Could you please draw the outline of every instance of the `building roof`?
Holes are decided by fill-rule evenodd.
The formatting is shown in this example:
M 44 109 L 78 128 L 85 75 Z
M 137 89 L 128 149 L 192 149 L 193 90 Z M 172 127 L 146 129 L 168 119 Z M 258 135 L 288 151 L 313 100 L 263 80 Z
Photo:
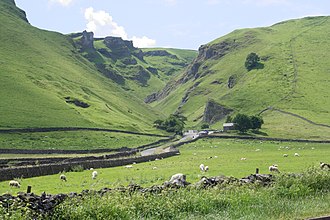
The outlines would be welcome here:
M 234 126 L 234 123 L 225 123 L 224 122 L 223 127 L 229 127 Z

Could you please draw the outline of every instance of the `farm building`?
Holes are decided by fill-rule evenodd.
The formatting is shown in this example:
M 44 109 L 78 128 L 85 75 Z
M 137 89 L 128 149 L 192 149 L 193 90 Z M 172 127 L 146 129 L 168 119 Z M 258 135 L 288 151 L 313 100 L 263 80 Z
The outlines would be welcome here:
M 224 123 L 223 126 L 223 131 L 235 130 L 235 128 L 234 123 Z

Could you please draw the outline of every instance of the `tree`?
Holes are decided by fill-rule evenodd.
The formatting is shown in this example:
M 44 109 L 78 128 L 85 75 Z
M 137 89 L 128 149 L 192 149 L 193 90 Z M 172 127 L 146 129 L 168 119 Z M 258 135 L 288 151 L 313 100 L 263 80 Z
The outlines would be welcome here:
M 159 119 L 154 122 L 154 126 L 155 126 L 160 129 L 165 130 L 168 132 L 174 132 L 177 134 L 182 134 L 185 124 L 185 122 L 187 119 L 186 117 L 180 114 L 172 114 L 167 118 L 168 119 L 162 120 Z
M 249 54 L 246 59 L 245 64 L 246 69 L 249 71 L 256 67 L 258 64 L 260 60 L 260 57 L 255 53 L 253 52 Z
M 204 123 L 201 125 L 201 129 L 208 129 L 209 128 L 209 124 L 208 123 Z
M 252 125 L 252 127 L 250 128 L 255 129 L 260 129 L 262 125 L 264 122 L 261 116 L 260 116 L 254 115 L 256 116 L 251 116 L 250 118 Z
M 235 129 L 239 130 L 241 132 L 246 132 L 247 130 L 252 128 L 252 124 L 249 116 L 248 116 L 244 114 L 238 114 L 234 117 L 233 122 L 235 125 Z

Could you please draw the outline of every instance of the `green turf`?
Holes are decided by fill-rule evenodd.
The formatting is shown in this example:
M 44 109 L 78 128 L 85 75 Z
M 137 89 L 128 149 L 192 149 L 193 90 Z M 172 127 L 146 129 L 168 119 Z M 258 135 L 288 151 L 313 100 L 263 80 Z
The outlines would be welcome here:
M 31 133 L 20 133 L 0 134 L 0 149 L 37 149 L 46 150 L 50 149 L 81 150 L 104 149 L 117 149 L 122 147 L 135 148 L 142 145 L 151 143 L 161 139 L 162 138 L 157 137 L 128 134 L 116 133 L 109 132 L 89 131 L 69 131 L 67 132 L 53 132 Z
M 134 165 L 131 169 L 120 167 L 97 169 L 99 174 L 99 178 L 95 180 L 91 179 L 91 171 L 77 172 L 70 172 L 65 174 L 68 178 L 68 182 L 60 182 L 59 175 L 54 175 L 24 179 L 21 180 L 23 190 L 29 185 L 33 186 L 33 191 L 37 193 L 45 192 L 52 193 L 79 191 L 86 189 L 99 189 L 103 187 L 117 187 L 121 185 L 125 186 L 132 182 L 144 186 L 151 186 L 155 184 L 161 184 L 170 178 L 174 173 L 183 173 L 187 175 L 187 181 L 194 183 L 198 181 L 202 175 L 210 176 L 225 175 L 240 178 L 247 176 L 254 172 L 258 167 L 261 173 L 269 173 L 268 167 L 273 164 L 278 164 L 280 172 L 299 173 L 312 166 L 319 166 L 320 161 L 329 162 L 330 149 L 329 144 L 274 142 L 269 142 L 236 140 L 204 139 L 197 142 L 185 145 L 180 148 L 181 155 L 161 160 L 147 162 Z M 16 189 L 11 189 L 8 185 L 8 181 L 0 182 L 0 193 L 14 193 L 20 191 Z M 205 173 L 200 172 L 199 165 L 202 163 L 209 166 L 209 172 Z M 294 153 L 299 153 L 300 157 L 293 157 Z M 283 157 L 283 154 L 288 154 L 288 157 Z M 241 160 L 241 158 L 246 158 L 246 160 Z

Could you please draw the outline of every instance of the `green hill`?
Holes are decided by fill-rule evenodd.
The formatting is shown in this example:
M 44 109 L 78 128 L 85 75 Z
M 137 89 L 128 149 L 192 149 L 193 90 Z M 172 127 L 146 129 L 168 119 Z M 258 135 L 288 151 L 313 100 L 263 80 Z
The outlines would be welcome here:
M 90 62 L 80 54 L 71 38 L 62 34 L 38 29 L 28 23 L 24 12 L 16 7 L 13 0 L 0 1 L 0 73 L 1 77 L 0 86 L 1 101 L 0 110 L 0 128 L 36 127 L 70 127 L 74 126 L 93 127 L 103 127 L 115 129 L 156 132 L 152 126 L 153 121 L 164 116 L 151 109 L 139 99 L 105 76 Z
M 229 34 L 200 47 L 198 56 L 185 72 L 167 84 L 163 90 L 152 95 L 154 99 L 152 105 L 157 109 L 161 109 L 168 114 L 180 110 L 188 119 L 188 127 L 197 127 L 204 121 L 214 123 L 213 128 L 221 128 L 220 123 L 224 121 L 228 113 L 233 115 L 237 113 L 256 114 L 261 113 L 265 120 L 264 131 L 273 136 L 286 136 L 312 138 L 330 138 L 330 102 L 328 89 L 330 85 L 329 77 L 330 41 L 330 17 L 308 17 L 302 19 L 292 20 L 276 24 L 270 27 L 236 30 Z M 247 55 L 253 52 L 257 53 L 261 59 L 258 67 L 248 71 L 244 65 Z M 206 106 L 214 108 L 213 114 L 205 114 Z M 215 116 L 210 118 L 205 115 Z
M 94 33 L 83 31 L 85 32 L 71 34 L 70 36 L 73 40 L 78 51 L 86 58 L 95 65 L 98 70 L 104 75 L 112 80 L 124 89 L 133 93 L 142 100 L 151 93 L 156 91 L 160 88 L 164 87 L 170 78 L 182 72 L 187 65 L 197 56 L 197 51 L 190 50 L 168 49 L 161 48 L 143 49 L 135 48 L 132 41 L 124 40 L 118 37 L 94 38 Z

